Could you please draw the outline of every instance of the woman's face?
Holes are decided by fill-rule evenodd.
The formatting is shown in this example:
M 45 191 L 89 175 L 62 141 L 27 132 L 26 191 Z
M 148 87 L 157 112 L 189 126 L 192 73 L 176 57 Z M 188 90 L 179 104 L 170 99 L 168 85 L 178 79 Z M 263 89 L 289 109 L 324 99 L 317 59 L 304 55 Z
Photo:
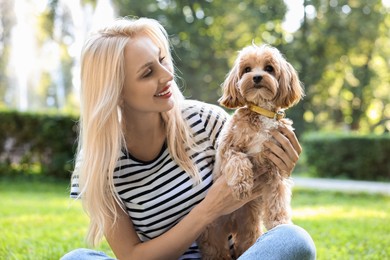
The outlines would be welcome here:
M 170 110 L 174 104 L 174 100 L 171 91 L 171 85 L 173 80 L 173 76 L 171 63 L 166 56 L 166 53 L 149 38 L 145 36 L 138 36 L 129 41 L 125 48 L 125 80 L 122 94 L 123 98 L 125 113 L 137 113 L 164 112 Z

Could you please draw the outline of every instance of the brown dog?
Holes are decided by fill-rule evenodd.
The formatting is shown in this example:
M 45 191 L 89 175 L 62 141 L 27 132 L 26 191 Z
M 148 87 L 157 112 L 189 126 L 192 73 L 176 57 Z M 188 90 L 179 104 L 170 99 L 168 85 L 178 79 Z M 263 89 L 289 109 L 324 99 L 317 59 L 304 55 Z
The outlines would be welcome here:
M 240 51 L 233 67 L 223 84 L 223 95 L 220 99 L 220 104 L 228 108 L 238 108 L 222 130 L 219 140 L 214 171 L 214 180 L 223 174 L 236 199 L 244 199 L 251 195 L 255 177 L 264 184 L 261 188 L 261 196 L 257 199 L 250 202 L 230 215 L 221 218 L 209 226 L 203 234 L 199 237 L 198 242 L 202 252 L 202 259 L 231 259 L 239 256 L 251 246 L 262 233 L 261 227 L 263 223 L 268 230 L 280 224 L 291 223 L 291 182 L 288 178 L 288 174 L 280 172 L 278 168 L 264 156 L 265 149 L 262 143 L 272 139 L 269 131 L 283 125 L 291 127 L 292 122 L 284 118 L 284 110 L 298 102 L 303 97 L 303 90 L 295 70 L 284 58 L 276 48 L 266 45 L 259 46 L 251 45 Z M 230 250 L 228 238 L 232 234 L 235 251 Z

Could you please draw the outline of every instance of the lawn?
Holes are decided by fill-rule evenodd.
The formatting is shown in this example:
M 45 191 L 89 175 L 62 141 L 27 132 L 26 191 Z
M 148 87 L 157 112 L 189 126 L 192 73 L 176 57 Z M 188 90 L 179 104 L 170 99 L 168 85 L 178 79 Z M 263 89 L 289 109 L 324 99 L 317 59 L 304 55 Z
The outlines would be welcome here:
M 88 223 L 88 219 L 82 209 L 80 201 L 76 201 L 69 199 L 69 184 L 65 181 L 52 181 L 43 183 L 36 180 L 29 181 L 23 180 L 6 180 L 0 179 L 0 230 L 1 234 L 0 239 L 0 260 L 32 260 L 59 259 L 62 255 L 71 250 L 76 248 L 85 247 L 84 238 Z M 100 249 L 111 254 L 107 243 L 103 243 Z
M 294 222 L 308 230 L 317 246 L 317 251 L 318 259 L 330 260 L 331 259 L 339 260 L 350 259 L 390 259 L 390 197 L 388 196 L 351 193 L 329 192 L 323 192 L 303 190 L 294 190 L 293 204 Z
M 25 259 L 59 259 L 61 255 L 75 248 L 85 247 L 83 239 L 86 231 L 88 220 L 81 207 L 80 202 L 68 199 L 68 183 L 64 181 L 50 181 L 40 182 L 36 180 L 26 180 L 0 179 L 0 259 L 4 260 Z M 390 259 L 390 197 L 364 194 L 354 194 L 304 190 L 294 190 L 293 201 L 294 222 L 303 227 L 312 235 L 317 247 L 318 259 Z M 106 242 L 98 248 L 113 256 Z

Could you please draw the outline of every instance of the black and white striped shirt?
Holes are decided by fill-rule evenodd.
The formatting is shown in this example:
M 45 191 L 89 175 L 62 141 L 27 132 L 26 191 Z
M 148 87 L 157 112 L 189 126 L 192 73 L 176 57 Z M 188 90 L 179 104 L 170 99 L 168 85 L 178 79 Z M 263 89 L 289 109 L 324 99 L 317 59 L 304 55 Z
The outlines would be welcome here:
M 166 145 L 162 147 L 160 154 L 152 161 L 144 162 L 136 159 L 126 152 L 122 151 L 114 172 L 114 184 L 119 195 L 126 207 L 135 229 L 141 240 L 146 241 L 159 236 L 174 226 L 198 204 L 205 196 L 212 183 L 212 173 L 216 150 L 216 140 L 228 116 L 224 110 L 216 106 L 196 101 L 187 101 L 183 103 L 182 114 L 193 132 L 196 143 L 201 145 L 204 149 L 200 152 L 190 151 L 192 160 L 199 170 L 202 180 L 200 184 L 195 185 L 193 179 L 182 169 L 178 165 L 171 156 Z M 198 246 L 194 242 L 180 259 L 201 259 Z M 76 185 L 72 185 L 72 195 L 78 194 Z

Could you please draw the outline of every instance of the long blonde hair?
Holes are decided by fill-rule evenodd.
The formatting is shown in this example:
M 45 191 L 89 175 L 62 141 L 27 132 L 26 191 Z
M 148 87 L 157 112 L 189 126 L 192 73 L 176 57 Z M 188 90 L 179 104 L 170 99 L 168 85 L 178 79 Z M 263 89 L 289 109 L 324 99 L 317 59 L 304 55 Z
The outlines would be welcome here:
M 73 175 L 79 177 L 80 194 L 84 208 L 90 218 L 90 224 L 86 240 L 89 244 L 94 245 L 98 244 L 104 234 L 106 223 L 115 223 L 117 216 L 116 204 L 122 205 L 114 187 L 113 178 L 113 172 L 117 162 L 121 148 L 126 146 L 122 129 L 121 115 L 120 104 L 125 75 L 124 49 L 129 39 L 141 33 L 151 38 L 166 54 L 167 60 L 172 61 L 168 36 L 162 25 L 155 20 L 147 18 L 132 19 L 120 18 L 112 24 L 92 35 L 85 43 L 82 53 L 81 76 L 81 106 L 79 128 L 79 138 L 76 167 Z M 175 108 L 161 114 L 166 128 L 168 148 L 173 158 L 196 182 L 200 181 L 199 173 L 186 151 L 196 146 L 188 126 L 184 121 L 181 114 L 180 104 L 184 99 L 176 83 L 172 83 L 172 90 L 175 101 Z

